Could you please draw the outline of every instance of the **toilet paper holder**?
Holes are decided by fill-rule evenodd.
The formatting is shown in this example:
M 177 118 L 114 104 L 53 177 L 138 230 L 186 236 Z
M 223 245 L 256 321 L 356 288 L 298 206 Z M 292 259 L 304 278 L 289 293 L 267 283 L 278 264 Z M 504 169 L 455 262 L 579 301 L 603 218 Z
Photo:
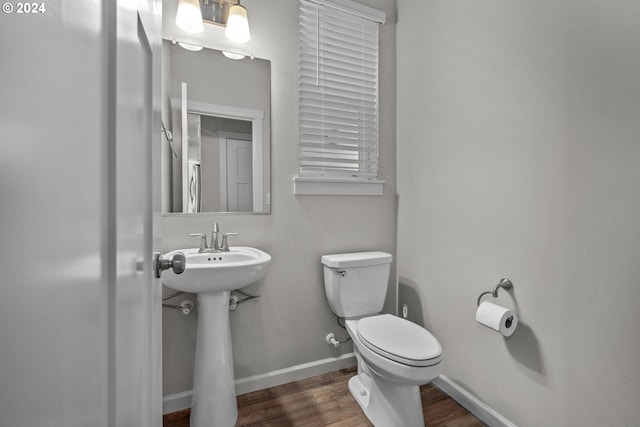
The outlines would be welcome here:
M 491 294 L 495 299 L 498 295 L 498 290 L 501 288 L 508 290 L 513 288 L 513 283 L 507 278 L 502 278 L 499 282 L 499 283 L 495 285 L 492 291 L 488 291 L 482 292 L 479 296 L 477 300 L 477 305 L 480 306 L 481 300 L 482 297 L 487 294 Z

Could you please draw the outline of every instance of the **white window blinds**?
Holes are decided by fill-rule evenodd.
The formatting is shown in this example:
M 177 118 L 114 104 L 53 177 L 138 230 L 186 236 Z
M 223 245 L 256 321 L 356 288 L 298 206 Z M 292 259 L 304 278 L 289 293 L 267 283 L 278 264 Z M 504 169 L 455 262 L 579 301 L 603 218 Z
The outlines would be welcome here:
M 316 176 L 342 178 L 376 179 L 378 170 L 378 22 L 384 22 L 384 13 L 347 1 L 334 2 L 330 1 L 300 0 L 299 49 L 299 158 L 300 176 Z

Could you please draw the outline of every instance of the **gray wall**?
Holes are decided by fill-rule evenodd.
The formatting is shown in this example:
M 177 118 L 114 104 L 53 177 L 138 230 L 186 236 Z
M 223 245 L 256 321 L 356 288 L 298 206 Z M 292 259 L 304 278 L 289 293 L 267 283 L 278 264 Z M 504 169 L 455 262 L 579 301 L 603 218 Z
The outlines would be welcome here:
M 640 9 L 637 2 L 568 0 L 519 2 L 455 0 L 449 1 L 399 0 L 397 29 L 398 229 L 398 267 L 401 284 L 400 305 L 404 302 L 439 339 L 444 347 L 445 374 L 520 426 L 636 426 L 640 417 L 640 261 L 640 78 Z M 505 276 L 514 280 L 514 292 L 502 292 L 497 302 L 517 309 L 523 323 L 508 340 L 474 322 L 477 295 Z
M 188 101 L 194 101 L 220 104 L 229 106 L 259 110 L 265 112 L 265 120 L 269 118 L 269 62 L 247 58 L 237 61 L 226 58 L 220 51 L 209 49 L 194 52 L 182 48 L 177 44 L 164 40 L 162 49 L 170 51 L 171 77 L 170 88 L 172 97 L 181 98 L 181 82 L 188 82 Z
M 268 215 L 236 215 L 164 216 L 164 250 L 192 247 L 197 243 L 186 235 L 196 232 L 208 232 L 213 221 L 219 222 L 223 231 L 240 233 L 234 244 L 258 247 L 270 253 L 273 258 L 269 273 L 262 283 L 248 289 L 261 294 L 261 299 L 241 305 L 231 316 L 234 360 L 237 378 L 264 373 L 330 357 L 339 354 L 325 343 L 324 338 L 329 331 L 340 332 L 325 298 L 320 258 L 321 254 L 367 250 L 382 250 L 395 254 L 396 193 L 395 174 L 395 0 L 370 0 L 361 2 L 386 11 L 388 22 L 381 28 L 380 109 L 380 177 L 386 180 L 384 195 L 379 197 L 347 196 L 294 196 L 292 179 L 297 173 L 298 138 L 297 119 L 297 3 L 284 0 L 263 1 L 248 0 L 242 3 L 249 11 L 252 39 L 247 49 L 256 55 L 271 60 L 271 133 L 272 213 Z M 174 311 L 165 309 L 163 326 L 164 352 L 164 395 L 190 389 L 195 339 L 194 316 L 185 317 Z M 395 312 L 395 287 L 390 286 L 385 311 Z M 349 345 L 341 347 L 340 352 L 351 352 Z
M 112 252 L 106 240 L 107 225 L 114 221 L 105 208 L 115 191 L 107 177 L 107 168 L 115 168 L 115 161 L 109 164 L 106 153 L 112 141 L 105 113 L 116 95 L 107 94 L 107 83 L 115 67 L 107 65 L 107 31 L 99 31 L 106 22 L 101 17 L 107 8 L 102 2 L 94 2 L 65 15 L 74 6 L 64 2 L 46 2 L 47 11 L 37 16 L 37 26 L 47 37 L 35 36 L 33 24 L 27 24 L 20 13 L 3 14 L 0 26 L 2 61 L 0 68 L 0 128 L 3 132 L 0 152 L 0 266 L 2 270 L 0 308 L 0 424 L 7 426 L 109 426 L 109 374 L 114 372 L 107 334 L 113 304 L 107 290 L 115 285 L 108 281 L 111 266 L 106 259 Z M 33 262 L 36 247 L 47 247 L 46 254 Z M 108 31 L 115 31 L 114 21 L 108 21 Z

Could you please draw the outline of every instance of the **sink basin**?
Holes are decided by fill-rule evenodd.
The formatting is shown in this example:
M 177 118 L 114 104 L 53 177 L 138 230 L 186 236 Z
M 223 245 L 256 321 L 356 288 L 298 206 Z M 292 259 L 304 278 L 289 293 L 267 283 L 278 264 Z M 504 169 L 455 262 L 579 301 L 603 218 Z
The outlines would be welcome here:
M 265 275 L 271 256 L 263 251 L 249 247 L 231 247 L 229 252 L 199 253 L 197 248 L 181 249 L 164 254 L 166 259 L 170 259 L 178 252 L 184 253 L 186 260 L 184 273 L 176 274 L 171 270 L 163 271 L 162 278 L 163 284 L 175 290 L 193 293 L 219 292 L 235 290 L 253 283 L 261 279 Z

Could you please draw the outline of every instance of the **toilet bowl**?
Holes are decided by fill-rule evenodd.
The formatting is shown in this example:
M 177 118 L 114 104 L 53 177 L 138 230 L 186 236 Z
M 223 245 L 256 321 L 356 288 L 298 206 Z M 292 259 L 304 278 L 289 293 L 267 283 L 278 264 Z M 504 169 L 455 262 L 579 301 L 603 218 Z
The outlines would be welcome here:
M 423 414 L 419 386 L 430 382 L 441 374 L 443 368 L 441 347 L 437 340 L 425 329 L 409 321 L 387 314 L 353 320 L 346 320 L 346 326 L 354 344 L 354 351 L 358 365 L 358 374 L 349 380 L 349 390 L 372 423 L 377 427 L 394 427 L 398 426 L 415 427 L 424 427 Z M 395 339 L 389 340 L 382 329 L 375 330 L 382 336 L 374 335 L 373 339 L 378 339 L 378 345 L 373 345 L 365 337 L 375 329 L 369 329 L 367 322 L 371 320 L 378 326 L 388 326 L 388 331 L 396 332 Z M 394 343 L 405 339 L 405 344 L 399 348 Z M 417 349 L 423 353 L 423 357 L 415 358 Z
M 324 265 L 325 288 L 329 304 L 336 315 L 345 318 L 345 326 L 353 342 L 358 368 L 358 374 L 349 380 L 349 390 L 365 414 L 376 427 L 424 427 L 424 421 L 419 386 L 430 382 L 441 374 L 443 368 L 442 347 L 431 333 L 417 324 L 390 314 L 380 314 L 386 293 L 391 255 L 383 252 L 366 252 L 350 254 L 326 255 L 321 258 Z
M 380 375 L 391 381 L 409 385 L 421 385 L 431 381 L 442 373 L 442 349 L 439 343 L 432 334 L 425 329 L 414 323 L 389 314 L 383 314 L 355 320 L 346 320 L 346 327 L 355 345 L 370 367 Z

